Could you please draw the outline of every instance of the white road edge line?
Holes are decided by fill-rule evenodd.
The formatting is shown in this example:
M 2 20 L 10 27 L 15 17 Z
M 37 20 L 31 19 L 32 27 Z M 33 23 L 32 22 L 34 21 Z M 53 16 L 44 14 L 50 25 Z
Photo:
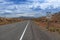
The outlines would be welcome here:
M 29 24 L 29 20 L 21 36 L 19 40 L 22 40 L 23 37 Z

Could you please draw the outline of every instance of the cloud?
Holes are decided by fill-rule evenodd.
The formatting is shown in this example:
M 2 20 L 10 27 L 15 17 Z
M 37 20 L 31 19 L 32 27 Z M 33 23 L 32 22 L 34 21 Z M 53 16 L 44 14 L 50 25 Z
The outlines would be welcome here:
M 46 0 L 45 2 L 41 4 L 41 7 L 46 8 L 53 6 L 51 7 L 56 8 L 60 7 L 60 0 Z
M 31 7 L 36 8 L 39 6 L 42 10 L 43 8 L 43 10 L 47 8 L 49 9 L 55 8 L 53 9 L 58 8 L 60 7 L 60 0 L 45 0 L 41 3 L 40 1 L 39 3 L 39 0 L 35 1 L 34 1 L 32 5 L 34 5 Z M 53 8 L 51 8 L 51 7 L 52 7 Z
M 37 13 L 37 11 L 41 9 L 41 10 L 46 10 L 46 9 L 56 9 L 56 8 L 60 8 L 60 0 L 25 0 L 25 1 L 24 0 L 23 1 L 21 0 L 20 2 L 19 0 L 11 1 L 11 0 L 9 0 L 7 1 L 7 0 L 0 0 L 0 16 L 2 13 L 11 13 L 11 15 L 15 16 L 15 15 L 18 15 L 21 16 L 22 15 L 22 16 L 28 16 L 29 15 L 29 16 L 36 16 L 36 14 L 39 14 L 41 11 L 39 13 Z M 19 3 L 17 3 L 19 1 Z M 36 10 L 36 12 L 34 10 Z M 25 14 L 23 14 L 24 12 Z M 16 1 L 17 1 L 17 2 Z M 16 3 L 15 2 L 16 2 Z M 37 9 L 36 8 L 37 8 Z M 21 13 L 22 13 L 22 14 Z M 32 13 L 32 14 L 31 13 Z M 42 13 L 41 14 L 42 14 Z M 14 14 L 14 15 L 13 15 Z M 8 16 L 8 15 L 7 15 Z
M 57 8 L 60 7 L 60 0 L 27 0 L 28 2 L 26 2 L 26 4 L 23 4 L 23 3 L 25 3 L 24 0 L 23 0 L 23 3 L 22 4 L 19 4 L 19 8 L 21 6 L 25 8 L 30 9 L 30 8 L 37 8 L 39 5 L 41 9 L 45 9 L 50 7 Z M 5 6 L 6 5 L 6 6 L 9 5 L 13 7 L 12 4 L 18 6 L 18 4 L 14 4 L 14 1 L 11 1 L 11 2 L 8 1 L 8 2 L 7 1 L 4 1 L 4 0 L 0 1 L 0 2 L 2 2 L 2 3 L 0 3 L 2 7 L 3 7 L 2 5 L 4 5 Z M 32 3 L 29 2 L 32 1 Z M 17 0 L 15 0 L 16 2 Z M 43 2 L 41 3 L 41 2 Z M 26 1 L 26 0 L 25 0 Z M 22 9 L 23 9 L 23 8 Z
M 32 13 L 32 14 L 28 12 L 31 12 L 31 9 L 28 9 L 32 6 L 31 5 L 25 4 L 14 4 L 13 2 L 9 2 L 3 1 L 4 2 L 0 3 L 1 4 L 0 7 L 0 16 L 7 17 L 16 17 L 23 16 L 27 16 L 31 17 L 35 15 Z M 21 13 L 22 13 L 22 14 L 21 15 Z M 2 16 L 2 14 L 3 14 L 3 15 Z M 6 15 L 5 16 L 5 14 L 6 14 Z

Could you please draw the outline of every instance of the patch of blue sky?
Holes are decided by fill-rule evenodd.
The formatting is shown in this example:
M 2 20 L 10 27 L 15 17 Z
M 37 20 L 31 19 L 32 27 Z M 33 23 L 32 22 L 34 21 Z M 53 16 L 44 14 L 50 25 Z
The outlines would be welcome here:
M 14 14 L 13 16 L 15 16 L 16 15 L 19 14 L 19 16 L 21 16 L 20 14 L 22 13 L 22 16 L 24 16 L 24 14 L 26 14 L 25 16 L 27 16 L 30 15 L 31 16 L 31 15 L 34 15 L 34 17 L 37 17 L 37 15 L 39 16 L 41 16 L 41 15 L 46 15 L 44 12 L 48 11 L 48 10 L 53 10 L 51 12 L 53 11 L 54 12 L 55 10 L 60 11 L 60 0 L 0 0 L 0 16 L 2 13 L 11 13 L 11 15 Z M 38 14 L 36 15 L 36 14 Z M 37 13 L 38 12 L 38 13 Z M 43 13 L 42 12 L 43 12 Z M 30 14 L 31 14 L 31 15 Z M 7 16 L 8 16 L 8 15 Z M 10 16 L 9 17 L 10 17 Z

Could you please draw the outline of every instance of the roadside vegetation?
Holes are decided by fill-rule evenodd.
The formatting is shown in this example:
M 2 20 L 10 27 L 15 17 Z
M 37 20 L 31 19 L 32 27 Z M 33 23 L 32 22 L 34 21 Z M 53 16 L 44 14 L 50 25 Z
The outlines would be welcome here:
M 11 24 L 12 23 L 19 22 L 23 21 L 23 19 L 17 18 L 6 18 L 0 17 L 0 25 Z
M 60 12 L 53 14 L 50 16 L 52 18 L 47 18 L 47 16 L 39 17 L 41 18 L 33 19 L 34 23 L 35 22 L 41 27 L 47 29 L 51 32 L 56 32 L 60 33 Z

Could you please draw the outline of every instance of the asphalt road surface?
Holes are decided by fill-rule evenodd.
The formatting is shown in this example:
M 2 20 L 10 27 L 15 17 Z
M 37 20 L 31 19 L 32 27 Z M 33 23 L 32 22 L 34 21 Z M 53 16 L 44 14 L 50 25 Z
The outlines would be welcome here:
M 41 30 L 38 26 L 38 25 L 31 21 L 22 21 L 24 22 L 20 22 L 12 24 L 11 24 L 0 26 L 0 40 L 52 40 L 51 37 L 48 36 L 45 32 L 41 31 Z

